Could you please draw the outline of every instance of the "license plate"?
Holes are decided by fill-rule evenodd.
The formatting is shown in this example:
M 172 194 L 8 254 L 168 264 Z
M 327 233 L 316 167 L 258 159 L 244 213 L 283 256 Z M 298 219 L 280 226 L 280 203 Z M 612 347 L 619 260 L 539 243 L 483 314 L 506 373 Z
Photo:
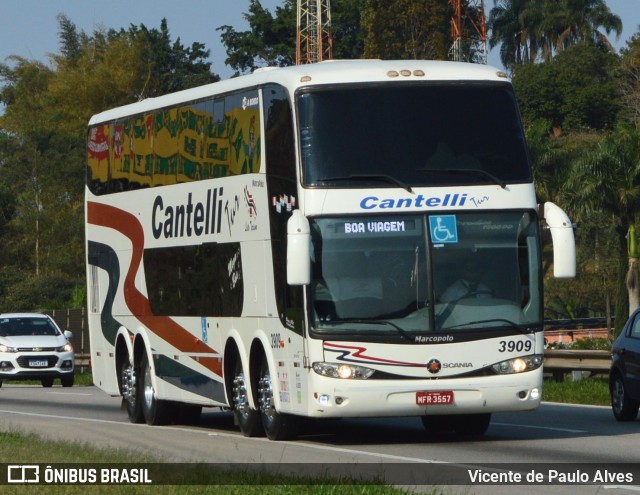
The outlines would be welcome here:
M 418 391 L 416 394 L 416 405 L 446 405 L 454 403 L 454 391 Z
M 30 360 L 29 363 L 29 367 L 48 367 L 48 361 L 46 360 Z

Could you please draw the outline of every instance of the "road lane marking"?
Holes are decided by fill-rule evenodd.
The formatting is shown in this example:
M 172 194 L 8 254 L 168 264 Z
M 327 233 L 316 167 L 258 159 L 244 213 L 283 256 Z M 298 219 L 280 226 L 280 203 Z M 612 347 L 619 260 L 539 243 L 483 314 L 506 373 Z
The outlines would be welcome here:
M 517 424 L 502 423 L 496 422 L 491 422 L 491 425 L 502 426 L 506 426 L 518 428 L 522 428 L 537 429 L 554 431 L 570 433 L 590 433 L 586 430 L 581 430 L 562 428 L 548 427 L 531 425 Z

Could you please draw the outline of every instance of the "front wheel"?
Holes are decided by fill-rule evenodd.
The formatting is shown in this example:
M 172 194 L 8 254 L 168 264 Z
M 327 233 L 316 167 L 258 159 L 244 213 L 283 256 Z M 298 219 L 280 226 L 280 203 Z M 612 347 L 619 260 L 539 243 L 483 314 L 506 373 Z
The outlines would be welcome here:
M 295 418 L 290 415 L 277 412 L 274 405 L 272 381 L 266 356 L 263 355 L 260 370 L 258 389 L 258 402 L 262 419 L 262 424 L 267 437 L 271 440 L 288 440 L 296 437 L 296 425 Z
M 172 403 L 162 400 L 157 399 L 155 391 L 152 382 L 152 373 L 148 357 L 145 352 L 142 357 L 141 364 L 142 378 L 139 382 L 138 393 L 141 393 L 141 406 L 145 421 L 149 425 L 162 425 L 167 424 L 170 420 L 173 412 Z
M 610 390 L 612 410 L 614 417 L 619 421 L 631 421 L 635 420 L 638 414 L 640 404 L 630 398 L 625 387 L 621 374 L 616 374 L 612 379 L 610 385 Z
M 47 377 L 49 378 L 43 378 L 41 381 L 42 386 L 46 388 L 48 388 L 52 387 L 54 380 L 55 379 L 51 378 Z
M 74 383 L 74 376 L 72 373 L 72 375 L 61 378 L 61 383 L 63 387 L 72 387 Z
M 445 415 L 425 416 L 421 417 L 423 425 L 429 433 L 447 433 L 453 431 L 460 435 L 469 436 L 480 436 L 484 434 L 489 426 L 492 414 L 486 413 L 484 414 L 452 415 Z

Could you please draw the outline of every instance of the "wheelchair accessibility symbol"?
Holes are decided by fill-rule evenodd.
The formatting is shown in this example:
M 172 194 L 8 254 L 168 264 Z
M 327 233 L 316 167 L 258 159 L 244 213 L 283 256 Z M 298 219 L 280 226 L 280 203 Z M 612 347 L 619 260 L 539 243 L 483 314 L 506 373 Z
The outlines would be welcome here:
M 456 215 L 437 215 L 429 217 L 429 221 L 432 243 L 458 243 L 458 238 L 456 220 Z

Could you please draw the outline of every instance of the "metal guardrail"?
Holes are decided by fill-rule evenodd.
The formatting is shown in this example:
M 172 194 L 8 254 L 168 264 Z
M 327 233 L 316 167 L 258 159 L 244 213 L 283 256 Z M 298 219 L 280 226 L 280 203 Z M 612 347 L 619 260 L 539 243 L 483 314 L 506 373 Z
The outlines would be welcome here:
M 608 373 L 611 365 L 611 352 L 606 350 L 579 350 L 557 349 L 549 349 L 545 351 L 545 357 L 543 366 L 545 372 L 550 372 L 556 381 L 563 381 L 565 373 L 577 371 L 581 372 L 586 371 L 595 374 L 603 374 Z

